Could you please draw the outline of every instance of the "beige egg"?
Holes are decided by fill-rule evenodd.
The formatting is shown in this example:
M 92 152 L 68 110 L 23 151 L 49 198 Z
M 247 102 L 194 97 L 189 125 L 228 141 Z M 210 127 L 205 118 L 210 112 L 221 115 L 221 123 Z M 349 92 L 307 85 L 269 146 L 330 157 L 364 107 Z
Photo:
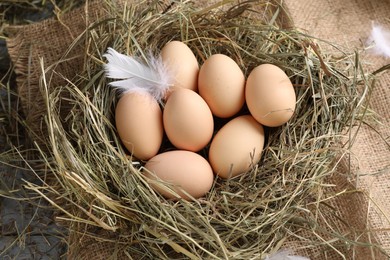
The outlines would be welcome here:
M 178 89 L 172 92 L 165 105 L 163 113 L 163 122 L 165 131 L 168 138 L 175 147 L 177 148 L 196 152 L 205 147 L 210 141 L 212 137 L 214 127 L 213 116 L 206 102 L 194 91 L 187 89 Z
M 259 162 L 264 145 L 264 131 L 262 125 L 257 122 L 251 115 L 244 115 L 235 118 L 230 121 L 220 129 L 212 140 L 209 151 L 209 161 L 215 174 L 225 179 L 239 175 L 248 171 L 251 167 Z
M 210 164 L 201 156 L 193 152 L 187 151 L 177 150 L 159 154 L 152 158 L 146 163 L 145 168 L 149 171 L 145 171 L 146 176 L 149 178 L 149 182 L 153 189 L 155 190 L 165 197 L 171 199 L 176 199 L 180 198 L 187 199 L 191 198 L 185 194 L 187 193 L 195 198 L 199 198 L 205 195 L 212 187 L 214 176 Z M 163 186 L 168 183 L 168 188 Z
M 143 160 L 147 160 L 156 155 L 158 152 L 162 142 L 163 136 L 163 131 L 162 112 L 156 100 L 150 95 L 146 93 L 126 93 L 120 98 L 116 107 L 115 118 L 116 127 L 120 138 L 125 147 L 137 158 Z
M 262 64 L 253 69 L 247 79 L 245 94 L 248 108 L 253 117 L 259 122 L 265 126 L 274 127 L 279 126 L 287 122 L 293 115 L 296 105 L 296 95 L 292 84 L 285 72 L 275 65 L 269 64 Z
M 202 96 L 209 106 L 214 115 L 221 118 L 227 118 L 232 116 L 239 112 L 245 101 L 244 88 L 245 90 L 245 78 L 243 73 L 240 68 L 234 60 L 227 56 L 222 54 L 216 54 L 209 57 L 200 68 L 198 82 L 199 94 Z
M 197 60 L 194 54 L 190 48 L 184 43 L 179 41 L 171 41 L 164 46 L 161 51 L 161 55 L 163 63 L 168 67 L 170 72 L 172 72 L 174 84 L 172 90 L 179 88 L 183 88 L 190 89 L 197 92 L 198 86 L 198 81 L 199 65 Z

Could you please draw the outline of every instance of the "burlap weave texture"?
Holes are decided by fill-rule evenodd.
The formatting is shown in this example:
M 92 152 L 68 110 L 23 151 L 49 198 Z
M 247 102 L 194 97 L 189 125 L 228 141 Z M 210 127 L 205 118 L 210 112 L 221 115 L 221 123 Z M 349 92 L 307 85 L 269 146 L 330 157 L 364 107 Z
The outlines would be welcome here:
M 104 9 L 99 5 L 94 4 L 94 1 L 90 1 L 88 5 L 80 8 L 78 12 L 73 12 L 62 15 L 54 19 L 48 19 L 41 22 L 25 26 L 13 26 L 8 29 L 10 36 L 7 42 L 8 51 L 13 62 L 15 69 L 18 93 L 20 97 L 26 123 L 26 126 L 30 128 L 30 133 L 35 133 L 30 137 L 43 148 L 47 140 L 47 130 L 45 126 L 44 118 L 46 107 L 42 93 L 40 91 L 40 85 L 43 81 L 42 75 L 45 74 L 46 80 L 50 82 L 55 82 L 59 88 L 66 83 L 66 79 L 72 79 L 82 70 L 84 57 L 83 52 L 86 42 L 76 40 L 95 20 L 104 15 Z M 65 103 L 61 108 L 65 117 L 67 113 Z
M 356 187 L 366 193 L 367 213 L 367 222 L 372 232 L 386 251 L 390 254 L 390 138 L 390 72 L 387 71 L 378 75 L 378 81 L 371 98 L 371 107 L 380 116 L 381 124 L 364 125 L 359 131 L 352 152 L 353 159 L 352 172 L 356 177 Z M 334 1 L 308 0 L 286 0 L 285 3 L 294 22 L 295 26 L 308 32 L 309 34 L 336 44 L 346 49 L 361 51 L 367 72 L 372 72 L 389 63 L 390 59 L 375 56 L 370 50 L 371 44 L 369 38 L 373 24 L 381 26 L 390 31 L 390 1 L 384 0 L 374 0 L 370 1 L 360 0 Z

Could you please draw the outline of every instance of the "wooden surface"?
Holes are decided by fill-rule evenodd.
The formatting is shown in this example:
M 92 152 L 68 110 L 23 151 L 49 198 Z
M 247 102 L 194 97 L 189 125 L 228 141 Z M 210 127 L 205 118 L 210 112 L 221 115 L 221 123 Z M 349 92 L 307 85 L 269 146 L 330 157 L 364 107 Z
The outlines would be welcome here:
M 5 116 L 7 108 L 8 92 L 4 81 L 0 86 L 0 100 L 1 98 L 0 107 L 0 259 L 61 259 L 67 250 L 62 235 L 64 231 L 55 225 L 51 210 L 45 205 L 43 200 L 39 200 L 23 201 L 7 198 L 11 192 L 13 197 L 22 197 L 24 193 L 23 189 L 24 179 L 33 182 L 37 182 L 37 179 L 32 172 L 15 168 L 8 165 L 4 162 L 7 157 L 5 152 L 9 150 L 6 144 L 6 138 L 4 129 L 8 128 L 8 121 Z M 5 45 L 0 44 L 0 78 L 3 78 L 3 74 L 10 66 L 7 61 Z

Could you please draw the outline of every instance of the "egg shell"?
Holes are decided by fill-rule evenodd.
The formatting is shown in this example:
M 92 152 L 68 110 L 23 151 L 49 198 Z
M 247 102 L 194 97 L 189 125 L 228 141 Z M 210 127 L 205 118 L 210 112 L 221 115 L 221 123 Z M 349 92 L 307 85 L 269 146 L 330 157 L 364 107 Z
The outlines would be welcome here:
M 264 131 L 263 126 L 256 121 L 251 115 L 242 115 L 231 120 L 218 131 L 211 143 L 209 151 L 209 161 L 215 174 L 225 179 L 239 175 L 248 171 L 250 167 L 258 163 L 260 159 L 264 144 Z
M 161 145 L 163 137 L 163 131 L 162 112 L 157 101 L 148 93 L 126 93 L 118 101 L 115 112 L 115 120 L 117 131 L 122 142 L 129 152 L 130 152 L 137 158 L 143 160 L 148 160 L 157 154 Z
M 165 197 L 171 199 L 177 199 L 180 198 L 187 199 L 191 198 L 184 193 L 186 192 L 195 198 L 199 198 L 205 195 L 212 187 L 214 176 L 210 165 L 206 159 L 196 153 L 182 150 L 177 150 L 161 153 L 152 158 L 146 163 L 145 168 L 149 171 L 145 171 L 145 175 L 149 178 L 149 183 L 151 187 Z M 168 184 L 168 187 L 178 194 L 176 195 L 157 180 L 159 179 Z
M 209 106 L 214 115 L 221 118 L 227 118 L 232 116 L 239 112 L 245 101 L 244 88 L 245 90 L 245 78 L 243 73 L 240 68 L 234 60 L 227 56 L 222 54 L 214 54 L 208 58 L 200 68 L 198 82 L 199 94 L 202 96 Z
M 196 152 L 205 147 L 210 141 L 212 137 L 214 127 L 213 116 L 206 102 L 194 91 L 187 89 L 177 89 L 171 94 L 166 103 L 163 112 L 163 120 L 164 128 L 168 138 L 175 147 L 177 148 Z
M 178 88 L 183 88 L 190 89 L 197 92 L 198 86 L 198 81 L 199 65 L 197 60 L 194 54 L 190 48 L 184 43 L 180 41 L 171 41 L 164 46 L 161 51 L 161 55 L 163 63 L 167 66 L 170 72 L 172 73 L 174 81 L 174 86 L 172 87 L 172 91 Z
M 250 112 L 257 121 L 266 126 L 273 127 L 279 126 L 287 122 L 293 115 L 296 105 L 296 95 L 292 84 L 289 78 L 283 70 L 276 66 L 271 64 L 262 64 L 253 69 L 250 73 L 247 80 L 245 93 L 247 105 Z

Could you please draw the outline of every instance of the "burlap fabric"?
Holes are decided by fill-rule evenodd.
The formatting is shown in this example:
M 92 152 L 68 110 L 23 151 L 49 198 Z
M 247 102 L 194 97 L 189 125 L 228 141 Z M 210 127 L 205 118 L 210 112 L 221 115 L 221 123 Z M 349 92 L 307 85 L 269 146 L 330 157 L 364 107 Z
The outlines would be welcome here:
M 345 242 L 344 247 L 339 247 L 341 241 L 329 241 L 331 230 L 327 230 L 325 225 L 314 230 L 319 233 L 313 235 L 312 230 L 302 230 L 283 245 L 311 259 L 341 259 L 341 253 L 351 259 L 379 259 L 384 258 L 377 248 L 363 246 L 369 242 L 378 242 L 390 254 L 389 213 L 390 184 L 389 177 L 389 120 L 388 101 L 390 97 L 390 91 L 385 83 L 390 82 L 389 73 L 383 73 L 380 78 L 380 85 L 376 88 L 372 100 L 373 107 L 383 118 L 383 125 L 373 128 L 366 126 L 360 131 L 355 145 L 352 150 L 354 166 L 351 173 L 351 165 L 346 162 L 336 175 L 327 180 L 335 186 L 329 188 L 324 199 L 345 190 L 352 191 L 328 200 L 328 206 L 337 209 L 338 215 L 321 216 L 324 222 L 331 221 L 339 233 L 343 234 L 352 241 L 360 243 L 361 247 Z M 89 4 L 62 17 L 27 26 L 12 28 L 15 33 L 7 42 L 11 58 L 15 66 L 18 87 L 27 123 L 34 131 L 38 141 L 45 138 L 44 117 L 45 107 L 41 95 L 37 92 L 41 73 L 39 57 L 42 57 L 46 67 L 51 67 L 45 74 L 48 79 L 56 81 L 59 87 L 63 82 L 63 78 L 73 78 L 83 66 L 82 57 L 84 42 L 78 42 L 78 48 L 67 54 L 68 48 L 83 31 L 94 21 L 105 15 L 102 6 L 97 2 Z M 313 35 L 341 44 L 347 49 L 361 47 L 366 38 L 371 27 L 371 19 L 389 25 L 386 15 L 390 10 L 390 2 L 379 0 L 367 1 L 361 0 L 333 1 L 309 0 L 286 0 L 285 5 L 295 25 Z M 117 244 L 97 239 L 91 239 L 87 236 L 70 230 L 69 243 L 69 259 L 105 259 L 118 257 L 119 248 Z M 385 60 L 366 57 L 371 64 L 366 69 L 371 70 L 385 63 Z M 337 250 L 325 251 L 323 244 L 337 245 Z M 57 61 L 66 56 L 66 62 L 57 65 Z
M 354 186 L 365 194 L 362 202 L 361 197 L 351 203 L 360 203 L 352 217 L 358 219 L 360 214 L 365 214 L 368 227 L 367 233 L 376 238 L 386 252 L 390 254 L 390 138 L 390 71 L 378 75 L 378 82 L 371 99 L 371 105 L 374 111 L 380 116 L 381 124 L 363 125 L 359 132 L 352 150 L 352 167 L 355 178 Z M 369 1 L 361 0 L 333 1 L 311 0 L 286 0 L 285 4 L 294 22 L 295 26 L 317 37 L 339 45 L 345 49 L 363 51 L 362 58 L 365 62 L 365 67 L 367 71 L 371 72 L 389 63 L 390 59 L 374 56 L 368 48 L 370 44 L 369 39 L 373 23 L 381 26 L 390 31 L 390 0 L 373 0 Z
M 77 72 L 82 70 L 84 56 L 83 51 L 85 44 L 87 44 L 86 40 L 77 40 L 94 21 L 104 16 L 104 10 L 94 1 L 89 1 L 89 3 L 77 11 L 60 16 L 55 19 L 51 19 L 25 26 L 12 26 L 7 29 L 10 37 L 7 41 L 7 47 L 17 76 L 16 79 L 26 126 L 30 128 L 31 139 L 39 144 L 42 149 L 47 141 L 47 130 L 44 116 L 46 113 L 46 105 L 39 86 L 42 82 L 43 68 L 47 82 L 55 82 L 58 87 L 66 83 L 66 79 L 73 79 L 77 74 Z M 66 103 L 60 108 L 63 115 L 67 115 Z

